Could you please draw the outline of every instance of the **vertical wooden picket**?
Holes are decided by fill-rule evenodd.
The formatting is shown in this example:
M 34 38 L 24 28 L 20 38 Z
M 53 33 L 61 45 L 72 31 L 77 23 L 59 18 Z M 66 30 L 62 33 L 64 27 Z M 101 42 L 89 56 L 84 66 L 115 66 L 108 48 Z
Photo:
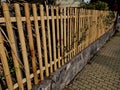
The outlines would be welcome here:
M 94 11 L 96 10 L 94 10 L 91 12 L 92 16 L 91 20 L 92 24 L 90 25 L 92 25 L 91 30 L 91 44 L 93 42 L 96 35 L 98 35 L 94 32 L 95 30 L 95 28 L 94 28 L 96 24 L 96 22 L 94 19 L 93 14 L 94 16 Z M 93 25 L 94 23 L 95 23 L 95 25 Z
M 77 54 L 76 53 L 76 48 L 77 50 L 76 46 L 77 42 L 76 43 L 77 37 L 77 29 L 76 31 L 77 27 L 76 24 L 77 26 L 77 21 L 76 23 L 77 19 L 77 8 L 75 8 L 75 16 L 74 21 L 75 19 L 74 31 L 74 37 L 73 35 L 74 41 L 74 54 L 73 55 Z
M 100 32 L 100 37 L 102 33 L 101 26 L 101 9 L 100 11 L 100 16 L 99 14 L 100 22 L 100 28 L 99 26 Z
M 40 76 L 41 80 L 44 80 L 43 71 L 43 67 L 42 56 L 41 47 L 41 43 L 40 36 L 38 23 L 37 12 L 36 5 L 34 4 L 32 4 L 33 13 L 34 19 L 35 28 L 36 38 L 37 44 L 38 58 L 40 71 Z
M 67 27 L 66 25 L 67 29 L 67 52 L 71 51 L 70 50 L 70 8 L 68 6 L 67 11 Z M 68 56 L 68 60 L 70 60 L 70 54 L 68 54 L 67 58 Z
M 66 39 L 66 7 L 64 7 L 64 56 L 65 64 L 67 61 L 66 56 L 67 54 L 66 55 L 67 48 L 66 44 L 67 46 Z
M 35 84 L 38 84 L 37 69 L 36 66 L 36 61 L 35 52 L 33 39 L 32 32 L 32 28 L 30 19 L 30 15 L 29 10 L 30 12 L 29 8 L 29 4 L 28 3 L 24 3 L 25 13 L 27 26 L 27 29 L 29 41 L 30 50 L 32 63 L 32 67 L 34 76 L 34 80 Z
M 86 40 L 85 38 L 86 42 L 86 48 L 88 46 L 89 34 L 88 26 L 89 26 L 88 20 L 89 18 L 89 10 L 86 10 L 86 16 L 87 14 L 86 21 L 86 25 L 85 29 L 86 33 Z
M 85 49 L 84 48 L 84 44 L 83 35 L 84 30 L 83 32 L 84 28 L 84 16 L 83 18 L 84 13 L 84 9 L 81 9 L 81 16 L 82 14 L 81 21 L 81 27 L 82 25 L 81 32 L 81 42 L 82 40 L 81 45 L 81 50 Z
M 75 18 L 76 16 L 75 21 L 76 25 L 75 38 L 75 54 L 79 53 L 78 52 L 78 42 L 79 36 L 79 32 L 78 23 L 79 25 L 78 20 L 79 22 L 78 14 L 79 12 L 77 8 L 76 7 L 75 14 Z
M 51 15 L 52 19 L 52 28 L 53 40 L 53 51 L 54 63 L 54 70 L 55 72 L 57 68 L 56 61 L 56 40 L 55 31 L 55 27 L 54 14 L 54 8 L 55 7 L 51 6 L 51 11 L 52 17 Z
M 59 29 L 59 18 L 58 11 L 58 7 L 56 7 L 56 16 L 57 28 L 57 48 L 58 52 L 57 50 L 58 54 L 58 68 L 60 68 L 61 67 L 60 62 L 60 42 Z
M 13 86 L 11 77 L 9 68 L 7 58 L 5 52 L 3 42 L 4 44 L 2 37 L 1 30 L 0 32 L 0 57 L 3 67 L 6 80 L 8 87 L 9 90 L 13 90 Z M 0 27 L 0 29 L 1 29 L 1 28 Z
M 12 51 L 12 55 L 15 69 L 16 68 L 20 68 L 20 66 L 18 60 L 17 52 L 15 44 L 15 42 L 14 38 L 15 40 L 14 35 L 11 22 L 10 15 L 7 3 L 2 3 L 4 17 L 5 17 L 7 31 L 8 35 L 11 45 Z M 23 87 L 21 73 L 20 69 L 18 69 L 14 72 L 16 73 L 17 80 L 19 88 L 19 89 L 23 90 L 24 88 Z
M 80 52 L 80 44 L 81 46 L 80 41 L 80 37 L 81 39 L 80 34 L 81 33 L 80 30 L 81 26 L 80 25 L 81 18 L 80 17 L 80 13 L 81 13 L 79 8 L 78 19 L 78 36 L 79 34 L 78 39 L 78 52 Z
M 90 16 L 91 18 L 90 10 L 88 10 L 88 16 L 89 14 L 88 19 L 88 45 L 90 45 Z
M 69 45 L 70 52 L 71 50 L 72 48 L 72 8 L 70 8 L 70 29 L 69 34 L 70 32 L 69 38 L 70 36 L 69 41 L 70 45 Z M 72 56 L 71 53 L 71 52 L 70 53 L 70 60 Z
M 101 11 L 101 35 L 105 34 L 104 33 L 103 22 L 103 18 L 102 20 L 103 16 L 103 13 L 105 12 Z
M 45 26 L 44 22 L 45 24 L 44 19 L 44 14 L 43 5 L 40 5 L 40 11 L 41 21 L 42 33 L 42 37 L 43 41 L 42 39 L 43 42 L 44 54 L 45 66 L 46 76 L 49 76 L 48 65 L 48 59 L 47 50 L 46 37 Z
M 83 49 L 82 49 L 83 51 L 86 45 L 84 34 L 85 32 L 85 18 L 87 17 L 83 17 L 83 33 L 82 32 L 83 42 Z M 85 9 L 83 9 L 83 16 L 85 15 Z
M 50 61 L 50 73 L 54 72 L 53 71 L 52 64 L 52 52 L 51 39 L 51 33 L 49 20 L 49 10 L 47 5 L 46 7 L 46 11 L 47 23 L 48 36 L 49 51 Z
M 93 37 L 92 32 L 93 34 L 92 30 L 93 31 L 92 29 L 93 27 L 93 23 L 94 23 L 96 22 L 92 21 L 92 16 L 93 18 L 92 13 L 92 9 L 91 11 L 90 14 L 91 12 L 90 24 L 90 45 L 92 43 L 92 39 Z M 96 24 L 95 23 L 95 25 L 96 25 Z
M 74 38 L 75 32 L 74 34 L 75 26 L 75 16 L 74 18 L 75 14 L 75 8 L 72 8 L 72 16 L 71 21 L 72 19 L 71 24 L 71 57 L 75 56 L 74 55 Z
M 82 16 L 81 18 L 82 13 L 82 9 L 80 9 L 80 11 L 79 16 L 80 14 L 79 19 L 80 17 L 79 22 L 79 44 L 80 42 L 79 49 L 79 53 L 82 49 Z
M 23 29 L 21 18 L 21 16 L 19 4 L 15 3 L 14 5 L 15 9 L 15 12 L 17 24 L 19 36 L 22 50 L 23 62 L 24 62 L 25 72 L 27 81 L 27 85 L 28 89 L 32 89 L 30 77 L 30 73 L 29 68 L 28 60 L 26 47 L 24 34 Z
M 94 33 L 96 33 L 95 36 L 96 40 L 99 36 L 99 22 L 98 18 L 99 14 L 95 9 L 94 12 L 97 12 L 96 16 L 97 17 L 92 17 L 97 19 L 95 19 L 96 27 L 97 32 Z M 93 14 L 91 15 L 93 16 Z
M 60 29 L 61 33 L 61 36 L 60 34 L 61 38 L 60 40 L 61 42 L 61 51 L 62 61 L 62 65 L 64 65 L 64 61 L 63 57 L 64 55 L 64 51 L 63 38 L 63 8 L 60 8 L 60 21 L 61 31 Z

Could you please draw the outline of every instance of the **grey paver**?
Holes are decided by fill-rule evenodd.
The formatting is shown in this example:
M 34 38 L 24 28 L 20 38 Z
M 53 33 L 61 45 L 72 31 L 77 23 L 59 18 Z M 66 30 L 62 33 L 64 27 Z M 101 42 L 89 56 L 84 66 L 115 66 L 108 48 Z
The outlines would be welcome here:
M 76 89 L 77 90 L 120 90 L 120 32 L 118 33 L 102 48 L 101 49 L 96 55 L 93 59 L 95 60 L 90 64 L 86 65 L 84 69 L 78 74 L 72 82 L 74 82 L 69 84 L 71 85 L 67 85 L 64 89 L 65 90 L 72 90 Z

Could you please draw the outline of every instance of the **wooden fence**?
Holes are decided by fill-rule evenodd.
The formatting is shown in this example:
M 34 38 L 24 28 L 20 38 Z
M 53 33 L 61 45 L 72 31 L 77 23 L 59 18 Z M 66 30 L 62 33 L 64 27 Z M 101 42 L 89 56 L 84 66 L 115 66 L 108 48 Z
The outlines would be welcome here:
M 113 27 L 115 15 L 112 11 L 108 11 L 86 10 L 78 8 L 62 8 L 55 6 L 49 6 L 43 7 L 42 5 L 34 4 L 22 3 L 24 4 L 18 4 L 16 3 L 12 5 L 10 5 L 6 3 L 2 3 L 2 12 L 0 19 L 0 63 L 1 67 L 5 74 L 1 73 L 1 75 L 3 84 L 2 85 L 6 89 L 12 90 L 15 89 L 24 90 L 28 89 L 28 90 L 32 89 L 32 86 L 39 83 L 40 81 L 45 80 L 46 77 L 50 77 L 56 70 L 60 68 L 65 64 L 70 61 L 72 57 L 79 53 L 83 50 L 100 37 L 111 28 Z

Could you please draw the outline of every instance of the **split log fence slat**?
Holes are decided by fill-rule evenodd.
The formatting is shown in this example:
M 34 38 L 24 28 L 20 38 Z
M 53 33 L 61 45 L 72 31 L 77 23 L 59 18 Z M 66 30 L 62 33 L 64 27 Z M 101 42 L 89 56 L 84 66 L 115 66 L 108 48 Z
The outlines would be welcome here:
M 0 18 L 0 63 L 2 63 L 2 66 L 4 71 L 5 83 L 6 81 L 4 88 L 10 90 L 17 89 L 17 88 L 21 90 L 28 89 L 32 89 L 32 86 L 37 84 L 42 81 L 46 79 L 46 77 L 50 77 L 56 70 L 60 68 L 68 62 L 70 61 L 70 59 L 79 53 L 104 34 L 113 27 L 116 15 L 116 13 L 112 12 L 114 16 L 111 20 L 111 24 L 106 21 L 111 18 L 110 15 L 111 11 L 86 10 L 84 9 L 68 7 L 64 7 L 64 8 L 56 6 L 47 6 L 43 7 L 43 5 L 33 4 L 23 3 L 21 7 L 21 4 L 15 3 L 12 6 L 13 12 L 10 11 L 11 6 L 7 3 L 2 3 L 3 16 L 1 17 Z M 11 16 L 11 12 L 13 14 L 13 16 Z

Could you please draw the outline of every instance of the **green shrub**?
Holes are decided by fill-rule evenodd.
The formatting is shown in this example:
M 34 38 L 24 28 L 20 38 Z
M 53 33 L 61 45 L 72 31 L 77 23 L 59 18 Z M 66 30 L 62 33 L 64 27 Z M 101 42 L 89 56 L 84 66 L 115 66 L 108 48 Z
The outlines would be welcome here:
M 96 4 L 95 2 L 95 9 L 100 10 L 108 10 L 108 4 L 104 2 L 100 1 L 99 0 Z
M 82 7 L 86 9 L 90 9 L 103 10 L 108 10 L 108 4 L 104 2 L 100 1 L 98 1 L 94 3 L 86 4 Z

